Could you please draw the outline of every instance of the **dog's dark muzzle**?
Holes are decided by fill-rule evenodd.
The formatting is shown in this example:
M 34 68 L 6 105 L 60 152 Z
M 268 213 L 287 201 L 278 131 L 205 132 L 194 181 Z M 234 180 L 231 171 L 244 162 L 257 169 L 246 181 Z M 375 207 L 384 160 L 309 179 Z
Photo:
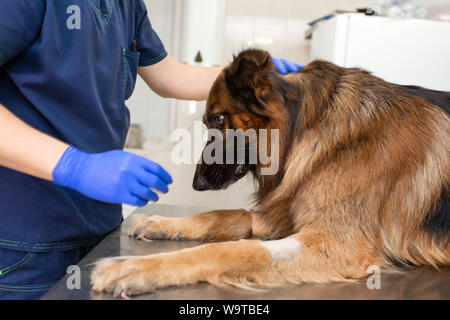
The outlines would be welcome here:
M 196 175 L 194 178 L 193 183 L 193 189 L 197 191 L 204 191 L 208 190 L 208 185 L 206 180 L 204 176 L 200 175 Z

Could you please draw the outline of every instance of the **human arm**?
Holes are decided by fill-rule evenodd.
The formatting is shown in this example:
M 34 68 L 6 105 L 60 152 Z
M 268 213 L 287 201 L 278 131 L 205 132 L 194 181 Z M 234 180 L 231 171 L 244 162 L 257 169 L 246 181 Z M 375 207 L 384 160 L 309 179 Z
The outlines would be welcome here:
M 33 128 L 18 118 L 0 103 L 0 165 L 26 174 L 54 182 L 56 184 L 73 189 L 93 199 L 113 203 L 125 203 L 133 205 L 142 206 L 149 201 L 157 201 L 158 197 L 153 190 L 165 193 L 169 190 L 167 186 L 173 180 L 168 173 L 157 164 L 145 158 L 130 153 L 117 150 L 103 153 L 93 154 L 85 153 Z
M 223 69 L 223 67 L 205 67 L 188 65 L 177 61 L 168 55 L 166 58 L 155 64 L 143 67 L 139 67 L 139 74 L 141 77 L 153 91 L 162 97 L 169 98 L 173 98 L 185 100 L 195 100 L 199 101 L 206 100 L 210 90 L 215 80 Z M 271 57 L 272 61 L 277 71 L 282 74 L 286 74 L 290 72 L 297 72 L 304 67 L 284 59 L 279 59 Z
M 0 104 L 0 166 L 6 167 L 40 178 L 47 180 L 52 180 L 52 171 L 55 166 L 68 145 L 31 127 L 17 117 L 4 106 Z
M 194 100 L 199 101 L 206 100 L 213 83 L 224 67 L 205 67 L 188 65 L 177 61 L 168 55 L 164 60 L 152 65 L 143 67 L 139 67 L 139 74 L 152 90 L 159 95 L 166 98 L 173 98 L 185 100 Z

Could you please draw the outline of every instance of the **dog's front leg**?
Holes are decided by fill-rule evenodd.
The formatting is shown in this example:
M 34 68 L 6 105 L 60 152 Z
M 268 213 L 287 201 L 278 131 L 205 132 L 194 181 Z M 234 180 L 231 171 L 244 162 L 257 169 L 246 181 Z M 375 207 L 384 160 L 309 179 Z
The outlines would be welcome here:
M 226 242 L 205 244 L 197 247 L 149 256 L 105 258 L 97 262 L 91 276 L 93 290 L 99 292 L 104 291 L 124 298 L 128 296 L 151 292 L 159 288 L 192 284 L 200 282 L 224 283 L 226 278 L 234 279 L 236 277 L 245 276 L 267 271 L 271 263 L 270 253 L 261 245 L 259 240 L 242 240 Z
M 290 284 L 337 281 L 365 276 L 367 267 L 372 264 L 379 264 L 383 261 L 377 258 L 376 252 L 358 241 L 353 242 L 350 236 L 334 239 L 319 233 L 303 233 L 283 239 L 270 241 L 244 240 L 207 244 L 178 251 L 141 257 L 129 257 L 107 258 L 99 261 L 92 274 L 93 290 L 108 292 L 123 296 L 150 292 L 158 288 L 207 282 L 219 285 L 227 284 L 239 287 L 274 287 Z
M 129 234 L 138 239 L 156 239 L 218 241 L 225 241 L 251 238 L 254 235 L 265 233 L 257 213 L 240 209 L 238 210 L 219 210 L 201 213 L 186 217 L 172 217 L 152 216 L 139 219 L 131 228 Z

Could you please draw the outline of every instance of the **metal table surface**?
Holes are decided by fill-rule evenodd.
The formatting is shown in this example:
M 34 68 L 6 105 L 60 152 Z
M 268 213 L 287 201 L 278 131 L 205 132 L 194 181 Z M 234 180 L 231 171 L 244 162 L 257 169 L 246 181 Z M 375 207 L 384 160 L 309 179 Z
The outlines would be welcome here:
M 151 294 L 134 297 L 134 299 L 184 299 L 189 300 L 206 299 L 299 299 L 450 299 L 450 268 L 440 272 L 425 270 L 419 270 L 408 273 L 381 275 L 381 289 L 368 289 L 365 280 L 354 283 L 335 283 L 320 285 L 307 285 L 293 286 L 260 292 L 247 291 L 230 287 L 220 288 L 205 283 L 189 286 L 163 289 Z M 112 295 L 95 293 L 91 291 L 90 274 L 93 262 L 103 257 L 133 255 L 145 255 L 182 249 L 199 245 L 198 241 L 139 241 L 127 236 L 127 234 L 136 214 L 150 215 L 155 214 L 166 216 L 185 216 L 195 213 L 205 211 L 205 208 L 186 207 L 152 204 L 137 210 L 132 214 L 115 230 L 103 239 L 79 264 L 81 272 L 81 289 L 75 289 L 69 290 L 67 286 L 67 275 L 42 298 L 45 299 L 115 299 Z

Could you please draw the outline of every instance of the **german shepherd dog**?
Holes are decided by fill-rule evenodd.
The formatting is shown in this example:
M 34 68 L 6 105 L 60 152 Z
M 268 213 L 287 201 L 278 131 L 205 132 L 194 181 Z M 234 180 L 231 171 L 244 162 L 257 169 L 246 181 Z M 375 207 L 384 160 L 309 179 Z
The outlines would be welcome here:
M 193 248 L 147 256 L 107 258 L 99 261 L 92 273 L 93 290 L 110 292 L 122 297 L 145 293 L 160 288 L 206 282 L 218 285 L 231 285 L 242 288 L 265 288 L 304 283 L 322 283 L 366 277 L 369 266 L 378 266 L 386 270 L 398 269 L 403 270 L 429 266 L 437 269 L 450 265 L 450 93 L 388 83 L 359 68 L 343 68 L 324 61 L 314 61 L 296 74 L 280 75 L 274 68 L 268 52 L 250 49 L 240 53 L 218 77 L 210 92 L 203 121 L 209 129 L 279 129 L 278 173 L 264 176 L 259 172 L 267 164 L 198 164 L 193 185 L 196 190 L 224 189 L 250 171 L 258 182 L 256 211 L 236 210 L 218 210 L 181 218 L 155 216 L 140 218 L 131 229 L 130 235 L 140 239 L 202 240 L 209 243 Z

